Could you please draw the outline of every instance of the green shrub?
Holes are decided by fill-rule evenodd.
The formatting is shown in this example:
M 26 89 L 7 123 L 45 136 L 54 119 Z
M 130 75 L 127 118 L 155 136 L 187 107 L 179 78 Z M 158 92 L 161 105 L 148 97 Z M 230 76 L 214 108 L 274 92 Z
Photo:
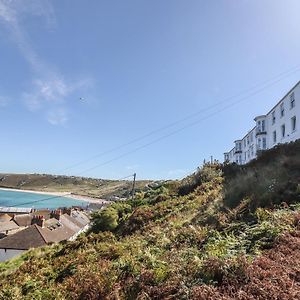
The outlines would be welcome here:
M 188 194 L 192 192 L 203 183 L 209 182 L 213 180 L 222 175 L 222 171 L 219 164 L 205 164 L 202 168 L 198 168 L 196 172 L 182 180 L 181 184 L 178 189 L 178 194 L 182 196 Z
M 108 207 L 102 210 L 98 211 L 96 211 L 92 216 L 92 226 L 91 230 L 94 232 L 107 231 L 111 231 L 115 229 L 118 225 L 118 221 L 119 219 L 118 211 L 112 207 Z

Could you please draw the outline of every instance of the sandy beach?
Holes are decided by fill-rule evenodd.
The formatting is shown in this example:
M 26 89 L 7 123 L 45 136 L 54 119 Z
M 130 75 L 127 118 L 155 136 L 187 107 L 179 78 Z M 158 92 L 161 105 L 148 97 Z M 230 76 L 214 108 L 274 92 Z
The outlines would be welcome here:
M 86 196 L 78 195 L 74 194 L 70 192 L 49 192 L 43 191 L 29 190 L 19 189 L 9 188 L 5 188 L 1 187 L 0 190 L 9 191 L 20 192 L 37 194 L 48 195 L 65 197 L 77 200 L 84 201 L 91 203 L 98 204 L 106 204 L 110 203 L 109 201 L 102 199 L 95 198 Z

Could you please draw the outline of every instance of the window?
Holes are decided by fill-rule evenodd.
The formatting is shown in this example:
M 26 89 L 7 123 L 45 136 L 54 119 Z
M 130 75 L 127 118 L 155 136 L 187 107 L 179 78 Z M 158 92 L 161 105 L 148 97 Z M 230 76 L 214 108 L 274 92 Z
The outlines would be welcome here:
M 273 143 L 276 143 L 277 138 L 276 137 L 276 131 L 274 131 L 273 134 Z
M 281 117 L 283 117 L 285 113 L 284 107 L 284 103 L 281 103 L 280 108 L 280 113 Z
M 265 120 L 262 120 L 262 124 L 261 122 L 262 126 L 262 130 L 264 133 L 265 129 Z M 274 113 L 275 115 L 275 112 Z M 275 121 L 274 120 L 274 122 L 275 122 Z
M 255 155 L 254 154 L 254 148 L 252 144 L 251 149 L 251 156 Z
M 281 127 L 281 135 L 283 139 L 285 136 L 285 125 L 284 123 Z
M 274 110 L 272 113 L 272 124 L 275 124 L 276 119 L 275 112 Z
M 295 116 L 291 118 L 291 125 L 292 131 L 293 133 L 296 129 L 296 116 Z
M 248 135 L 247 137 L 247 145 L 251 144 L 250 143 L 250 140 Z
M 294 91 L 290 96 L 290 107 L 291 109 L 295 107 L 295 96 Z
M 252 144 L 253 141 L 253 131 L 250 135 L 250 140 Z
M 244 148 L 246 148 L 246 138 L 244 141 Z
M 261 132 L 261 121 L 258 121 L 257 123 L 257 127 L 256 131 L 257 133 Z
M 236 151 L 241 151 L 242 149 L 242 143 L 241 142 L 237 142 L 236 145 Z
M 258 148 L 260 151 L 261 147 L 261 138 L 259 138 L 258 141 Z
M 262 143 L 262 147 L 265 151 L 266 147 L 267 149 L 266 144 L 266 138 L 263 138 Z

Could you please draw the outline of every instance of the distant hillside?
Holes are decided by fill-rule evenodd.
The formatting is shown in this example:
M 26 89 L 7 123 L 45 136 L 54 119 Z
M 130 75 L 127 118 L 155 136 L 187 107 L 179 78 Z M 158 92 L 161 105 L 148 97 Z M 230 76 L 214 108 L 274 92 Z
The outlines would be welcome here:
M 137 193 L 135 198 L 122 202 L 117 202 L 93 214 L 93 225 L 90 232 L 81 236 L 77 240 L 30 251 L 6 263 L 0 264 L 0 299 L 95 299 L 121 300 L 126 299 L 159 299 L 230 300 L 300 299 L 300 141 L 286 145 L 282 145 L 264 153 L 256 160 L 245 166 L 213 164 L 207 164 L 194 174 L 181 181 L 170 181 Z
M 87 196 L 104 199 L 109 199 L 113 197 L 127 197 L 132 187 L 132 181 L 122 181 L 98 179 L 69 176 L 59 176 L 44 174 L 0 174 L 0 187 L 32 190 L 50 192 L 71 192 L 78 195 Z M 136 188 L 137 190 L 145 188 L 149 184 L 154 182 L 152 181 L 144 180 L 136 182 Z

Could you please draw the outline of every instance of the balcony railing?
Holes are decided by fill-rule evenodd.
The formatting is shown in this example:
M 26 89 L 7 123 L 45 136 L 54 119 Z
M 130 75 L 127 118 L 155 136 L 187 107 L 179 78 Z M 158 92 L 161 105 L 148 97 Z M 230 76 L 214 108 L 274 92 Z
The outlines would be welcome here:
M 266 131 L 259 128 L 257 128 L 256 131 L 256 136 L 261 135 L 267 134 L 267 132 Z

